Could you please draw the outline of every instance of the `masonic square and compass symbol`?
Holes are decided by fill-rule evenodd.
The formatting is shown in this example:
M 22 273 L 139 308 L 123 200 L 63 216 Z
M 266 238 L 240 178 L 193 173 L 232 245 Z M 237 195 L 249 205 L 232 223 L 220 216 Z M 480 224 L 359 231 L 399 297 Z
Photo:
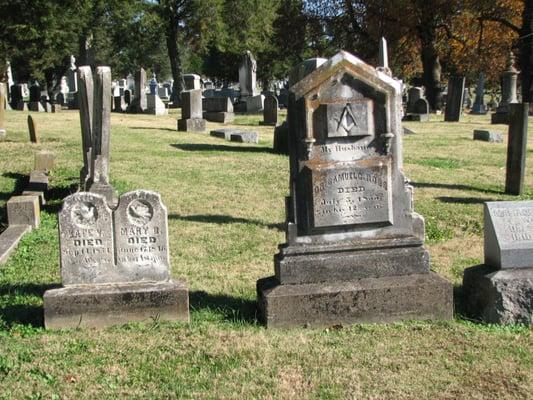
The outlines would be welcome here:
M 341 115 L 340 119 L 334 118 L 337 122 L 337 128 L 336 132 L 337 136 L 349 136 L 352 129 L 357 125 L 355 117 L 350 107 L 349 103 L 345 105 Z

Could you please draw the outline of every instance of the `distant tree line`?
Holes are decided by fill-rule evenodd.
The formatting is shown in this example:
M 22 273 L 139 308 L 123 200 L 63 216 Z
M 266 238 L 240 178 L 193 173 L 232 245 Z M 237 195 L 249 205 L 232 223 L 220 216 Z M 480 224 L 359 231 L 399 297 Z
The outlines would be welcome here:
M 531 20 L 533 0 L 149 0 L 0 0 L 0 13 L 3 17 L 3 27 L 0 31 L 0 76 L 4 77 L 6 61 L 10 61 L 17 80 L 26 81 L 33 77 L 51 89 L 66 71 L 71 53 L 77 57 L 77 65 L 110 65 L 115 76 L 122 77 L 142 66 L 162 78 L 174 77 L 175 93 L 181 93 L 181 73 L 198 73 L 209 77 L 220 83 L 237 81 L 238 67 L 244 52 L 249 49 L 258 60 L 258 78 L 265 88 L 272 80 L 285 78 L 291 68 L 306 58 L 331 56 L 341 49 L 348 50 L 368 62 L 376 63 L 380 36 L 386 37 L 389 45 L 390 65 L 394 75 L 414 84 L 424 84 L 431 107 L 437 108 L 444 78 L 452 74 L 464 74 L 472 82 L 483 71 L 492 85 L 496 85 L 511 49 L 518 54 L 522 70 L 527 71 L 531 56 Z M 525 87 L 532 87 L 529 71 L 524 82 Z

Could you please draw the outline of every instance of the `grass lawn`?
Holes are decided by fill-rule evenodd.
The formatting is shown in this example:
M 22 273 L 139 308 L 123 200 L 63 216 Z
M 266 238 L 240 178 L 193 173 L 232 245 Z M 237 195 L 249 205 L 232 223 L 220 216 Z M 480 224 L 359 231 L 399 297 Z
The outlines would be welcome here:
M 158 323 L 134 324 L 102 330 L 45 331 L 42 326 L 42 292 L 60 283 L 57 217 L 62 198 L 76 190 L 82 159 L 79 114 L 75 111 L 33 114 L 41 136 L 41 144 L 30 144 L 26 121 L 27 112 L 6 111 L 7 140 L 0 143 L 0 224 L 6 225 L 5 204 L 11 195 L 19 193 L 33 165 L 33 153 L 39 149 L 52 150 L 56 156 L 56 167 L 51 174 L 49 200 L 42 213 L 42 227 L 25 236 L 14 255 L 0 270 L 0 399 L 171 398 L 202 399 L 250 399 L 254 398 L 351 399 L 524 399 L 533 397 L 533 329 L 522 326 L 496 326 L 471 322 L 461 317 L 460 288 L 463 270 L 483 260 L 483 201 L 533 199 L 533 169 L 528 169 L 526 194 L 520 198 L 503 195 L 506 145 L 472 141 L 473 128 L 492 128 L 507 133 L 505 125 L 490 127 L 490 116 L 463 116 L 461 123 L 442 123 L 442 116 L 432 116 L 432 122 L 404 124 L 418 133 L 404 137 L 404 170 L 415 187 L 415 209 L 424 216 L 432 269 L 456 285 L 456 316 L 452 322 L 412 322 L 319 329 L 265 330 L 255 319 L 255 281 L 273 274 L 273 256 L 284 239 L 284 197 L 288 192 L 288 157 L 271 153 L 274 128 L 258 126 L 261 116 L 236 116 L 235 125 L 260 132 L 260 145 L 230 143 L 204 134 L 175 132 L 178 109 L 165 116 L 112 114 L 111 180 L 120 193 L 139 188 L 159 191 L 168 209 L 172 276 L 186 276 L 190 285 L 191 325 Z M 532 160 L 533 137 L 530 133 L 528 157 Z M 208 122 L 208 130 L 221 125 Z

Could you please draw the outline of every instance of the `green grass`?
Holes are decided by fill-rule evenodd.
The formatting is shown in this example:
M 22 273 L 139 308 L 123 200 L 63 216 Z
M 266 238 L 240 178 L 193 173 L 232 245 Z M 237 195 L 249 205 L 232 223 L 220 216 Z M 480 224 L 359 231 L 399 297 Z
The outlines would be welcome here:
M 202 134 L 175 132 L 177 114 L 173 111 L 169 117 L 112 114 L 111 180 L 121 193 L 138 188 L 159 191 L 168 209 L 172 276 L 186 276 L 190 286 L 191 320 L 190 325 L 165 323 L 133 324 L 100 330 L 45 331 L 42 327 L 42 293 L 60 283 L 56 214 L 64 197 L 75 190 L 82 162 L 78 113 L 33 114 L 40 130 L 42 143 L 34 146 L 28 142 L 25 112 L 6 112 L 8 140 L 0 143 L 0 224 L 6 224 L 5 201 L 23 187 L 25 176 L 31 171 L 34 152 L 43 148 L 56 153 L 56 167 L 52 173 L 50 199 L 42 212 L 42 227 L 25 236 L 9 262 L 0 268 L 0 399 L 173 398 L 200 399 L 296 398 L 305 399 L 369 398 L 374 399 L 508 399 L 529 398 L 533 390 L 533 330 L 528 327 L 487 325 L 464 320 L 459 314 L 450 322 L 410 322 L 321 329 L 265 330 L 255 319 L 255 280 L 273 274 L 273 256 L 283 241 L 284 199 L 288 192 L 288 157 L 272 154 L 273 127 L 258 126 L 261 116 L 237 115 L 234 126 L 259 132 L 260 145 L 231 143 Z M 404 137 L 405 172 L 415 189 L 415 210 L 424 216 L 432 269 L 453 282 L 459 294 L 463 269 L 482 261 L 482 202 L 519 199 L 503 194 L 506 145 L 471 141 L 473 129 L 489 127 L 489 116 L 464 116 L 461 123 L 442 123 L 442 117 L 433 117 L 431 122 L 405 124 L 418 134 Z M 533 175 L 528 169 L 524 199 L 533 198 Z M 208 129 L 221 126 L 208 122 Z

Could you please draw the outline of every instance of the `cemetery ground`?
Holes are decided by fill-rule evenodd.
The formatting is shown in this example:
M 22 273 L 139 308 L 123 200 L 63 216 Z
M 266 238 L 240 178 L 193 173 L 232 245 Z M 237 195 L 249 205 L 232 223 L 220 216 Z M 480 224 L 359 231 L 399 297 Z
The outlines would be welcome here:
M 533 169 L 528 169 L 525 194 L 520 198 L 504 195 L 507 127 L 490 125 L 490 116 L 463 116 L 460 123 L 443 123 L 443 116 L 432 116 L 431 122 L 403 124 L 417 133 L 404 137 L 404 171 L 415 188 L 415 209 L 426 218 L 426 244 L 431 254 L 431 268 L 455 284 L 455 319 L 449 322 L 408 322 L 392 324 L 369 324 L 321 329 L 266 330 L 255 318 L 255 280 L 273 274 L 273 256 L 283 241 L 284 198 L 288 193 L 288 157 L 272 153 L 273 128 L 258 125 L 263 115 L 236 116 L 235 126 L 260 133 L 260 145 L 241 144 L 210 137 L 208 133 L 188 133 L 175 131 L 179 110 L 171 110 L 170 116 L 112 114 L 111 157 L 110 177 L 114 186 L 122 193 L 138 188 L 159 191 L 168 209 L 172 276 L 186 276 L 190 286 L 191 325 L 153 322 L 98 330 L 88 329 L 44 331 L 42 317 L 42 295 L 46 289 L 60 285 L 57 218 L 62 198 L 75 191 L 82 162 L 78 111 L 33 114 L 41 136 L 41 144 L 29 144 L 25 112 L 6 111 L 7 141 L 0 143 L 0 223 L 6 224 L 5 202 L 21 190 L 32 168 L 34 151 L 44 149 L 55 152 L 57 165 L 51 173 L 47 204 L 43 207 L 41 227 L 26 235 L 6 265 L 0 267 L 0 398 L 111 398 L 115 397 L 186 398 L 363 398 L 386 399 L 419 398 L 526 399 L 533 393 L 533 329 L 522 326 L 494 326 L 470 321 L 462 315 L 461 296 L 462 271 L 483 261 L 483 201 L 533 199 Z M 472 131 L 483 127 L 505 132 L 504 144 L 472 141 Z M 530 133 L 528 159 L 533 159 L 533 134 Z M 207 122 L 208 131 L 221 125 Z

